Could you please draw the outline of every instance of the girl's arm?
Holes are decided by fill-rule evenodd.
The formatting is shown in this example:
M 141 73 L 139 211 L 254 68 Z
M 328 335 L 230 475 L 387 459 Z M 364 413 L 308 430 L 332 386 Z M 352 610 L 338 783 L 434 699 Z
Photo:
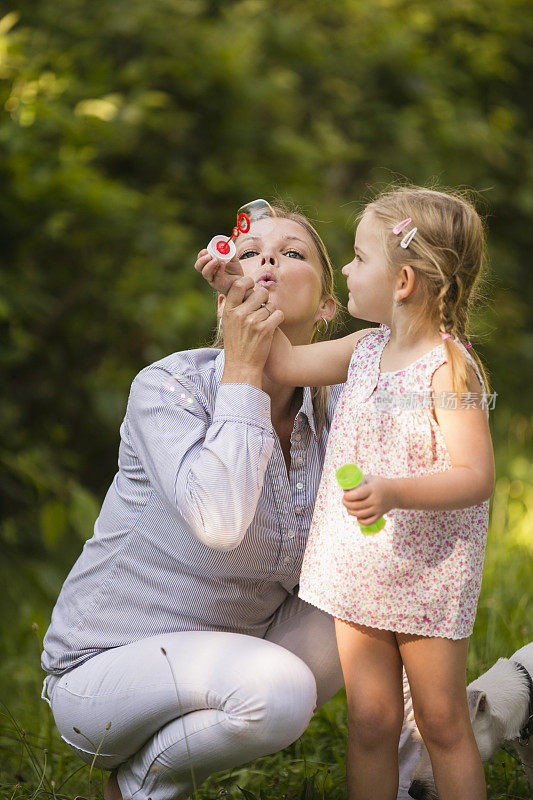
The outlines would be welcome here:
M 282 385 L 295 386 L 324 386 L 346 382 L 348 368 L 356 342 L 372 329 L 360 330 L 341 338 L 305 345 L 292 346 L 287 336 L 278 327 L 274 333 L 271 348 L 265 366 L 265 371 L 269 378 Z
M 436 397 L 435 416 L 441 430 L 452 464 L 452 469 L 429 476 L 394 480 L 398 500 L 397 507 L 419 509 L 455 509 L 468 507 L 482 502 L 491 496 L 494 488 L 495 471 L 493 450 L 487 415 L 480 403 L 464 408 L 449 409 L 441 407 L 438 396 L 453 391 L 450 366 L 444 363 L 434 374 L 432 385 Z M 474 370 L 469 366 L 468 390 L 481 399 L 481 386 Z
M 365 477 L 365 482 L 356 488 L 344 492 L 343 503 L 350 514 L 356 517 L 361 524 L 368 525 L 373 523 L 383 514 L 394 508 L 433 510 L 451 510 L 473 506 L 489 498 L 493 492 L 495 472 L 492 444 L 486 411 L 479 405 L 453 409 L 441 408 L 436 396 L 435 412 L 453 467 L 443 472 L 424 476 L 390 479 L 371 475 Z M 432 385 L 435 395 L 452 391 L 451 373 L 448 364 L 443 364 L 434 374 Z M 481 386 L 473 368 L 469 367 L 468 390 L 481 398 Z

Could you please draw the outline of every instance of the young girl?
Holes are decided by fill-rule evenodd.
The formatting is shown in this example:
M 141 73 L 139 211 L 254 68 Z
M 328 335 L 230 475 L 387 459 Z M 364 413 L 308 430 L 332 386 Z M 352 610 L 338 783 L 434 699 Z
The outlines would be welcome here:
M 348 311 L 354 317 L 380 323 L 380 327 L 362 330 L 340 339 L 293 347 L 278 328 L 275 332 L 266 370 L 274 380 L 287 385 L 327 385 L 348 381 L 335 413 L 300 580 L 299 597 L 334 615 L 339 650 L 346 686 L 349 722 L 347 778 L 349 800 L 395 800 L 398 787 L 398 742 L 403 718 L 402 663 L 409 679 L 416 722 L 430 754 L 439 800 L 485 800 L 486 794 L 483 768 L 470 723 L 466 692 L 466 659 L 480 588 L 488 519 L 488 503 L 494 484 L 494 462 L 488 422 L 487 382 L 483 367 L 467 339 L 468 312 L 473 289 L 483 263 L 484 239 L 482 224 L 473 207 L 461 197 L 414 187 L 386 193 L 366 207 L 356 231 L 354 259 L 342 269 L 349 291 Z M 357 463 L 366 477 L 360 486 L 343 492 L 336 480 L 337 469 L 347 463 Z M 365 535 L 359 526 L 375 523 L 383 514 L 387 524 L 378 534 Z M 279 315 L 272 300 L 266 309 Z
M 381 325 L 335 340 L 293 348 L 277 329 L 265 371 L 274 379 L 292 385 L 348 383 L 335 413 L 300 580 L 299 597 L 334 615 L 339 651 L 346 685 L 349 721 L 347 777 L 349 800 L 394 800 L 398 787 L 398 742 L 403 719 L 402 662 L 411 687 L 416 722 L 430 754 L 439 800 L 484 800 L 486 793 L 483 768 L 470 723 L 466 692 L 466 658 L 479 595 L 488 519 L 488 504 L 494 481 L 494 462 L 488 422 L 487 383 L 481 362 L 473 354 L 466 334 L 471 293 L 483 263 L 484 241 L 482 223 L 473 207 L 459 196 L 416 188 L 393 191 L 367 205 L 356 231 L 354 259 L 343 268 L 349 292 L 349 314 Z M 347 463 L 357 463 L 366 478 L 359 487 L 343 491 L 336 482 L 336 469 Z M 370 525 L 384 515 L 387 524 L 379 533 L 366 536 L 358 525 Z

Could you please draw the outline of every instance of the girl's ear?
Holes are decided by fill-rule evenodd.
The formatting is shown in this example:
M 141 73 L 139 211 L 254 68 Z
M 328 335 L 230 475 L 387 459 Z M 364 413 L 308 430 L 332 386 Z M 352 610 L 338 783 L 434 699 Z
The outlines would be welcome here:
M 415 288 L 416 280 L 415 272 L 411 266 L 407 264 L 401 266 L 399 275 L 397 279 L 396 288 L 395 300 L 398 301 L 404 300 L 409 297 Z
M 219 319 L 220 317 L 221 319 L 225 304 L 225 295 L 221 294 L 218 294 L 217 303 L 217 315 Z

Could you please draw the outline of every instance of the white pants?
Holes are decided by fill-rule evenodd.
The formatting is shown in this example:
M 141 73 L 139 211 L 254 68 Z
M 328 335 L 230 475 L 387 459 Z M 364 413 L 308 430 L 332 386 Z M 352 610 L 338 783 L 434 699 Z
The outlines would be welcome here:
M 105 651 L 59 677 L 46 677 L 43 698 L 48 694 L 53 715 L 62 738 L 88 764 L 98 751 L 95 765 L 105 770 L 119 766 L 118 781 L 123 797 L 138 800 L 182 800 L 194 790 L 191 767 L 198 787 L 209 775 L 284 749 L 303 734 L 316 708 L 333 696 L 343 685 L 332 617 L 292 595 L 281 606 L 263 639 L 234 633 L 194 631 L 163 634 Z M 408 800 L 409 776 L 418 759 L 418 746 L 405 726 L 400 740 L 400 799 Z

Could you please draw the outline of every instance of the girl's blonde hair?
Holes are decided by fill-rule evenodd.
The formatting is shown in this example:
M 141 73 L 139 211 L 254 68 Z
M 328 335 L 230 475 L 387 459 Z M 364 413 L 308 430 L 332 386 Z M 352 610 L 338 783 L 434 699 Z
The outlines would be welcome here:
M 327 250 L 320 236 L 307 217 L 279 200 L 275 205 L 271 206 L 276 218 L 291 220 L 302 226 L 309 235 L 316 249 L 322 270 L 322 294 L 333 297 L 337 308 L 341 305 L 335 294 L 334 285 L 334 271 Z M 322 386 L 320 387 L 311 387 L 311 392 L 317 433 L 320 437 L 324 425 L 327 405 L 329 397 L 329 387 Z M 336 329 L 332 319 L 327 327 L 327 336 L 320 332 L 316 326 L 310 342 L 315 342 L 318 338 L 325 339 L 330 338 L 332 331 Z M 211 347 L 223 348 L 224 344 L 222 327 L 218 325 L 217 333 Z M 254 215 L 253 221 L 273 216 L 265 206 L 265 210 Z
M 380 224 L 382 243 L 391 268 L 396 271 L 408 263 L 415 271 L 417 282 L 415 293 L 402 302 L 409 304 L 416 300 L 417 311 L 413 313 L 410 331 L 417 332 L 429 319 L 444 333 L 449 333 L 464 344 L 469 343 L 469 312 L 477 296 L 478 280 L 485 267 L 485 234 L 482 220 L 471 202 L 459 192 L 446 192 L 418 187 L 404 187 L 384 192 L 366 206 L 362 214 L 372 214 Z M 446 338 L 444 342 L 451 371 L 454 392 L 466 391 L 468 383 L 468 361 L 463 350 L 453 338 Z M 470 352 L 477 364 L 487 392 L 489 388 L 487 374 L 479 357 L 472 348 Z M 406 249 L 400 246 L 403 237 L 416 225 L 417 231 Z M 393 228 L 409 216 L 412 220 L 399 235 L 393 234 Z

